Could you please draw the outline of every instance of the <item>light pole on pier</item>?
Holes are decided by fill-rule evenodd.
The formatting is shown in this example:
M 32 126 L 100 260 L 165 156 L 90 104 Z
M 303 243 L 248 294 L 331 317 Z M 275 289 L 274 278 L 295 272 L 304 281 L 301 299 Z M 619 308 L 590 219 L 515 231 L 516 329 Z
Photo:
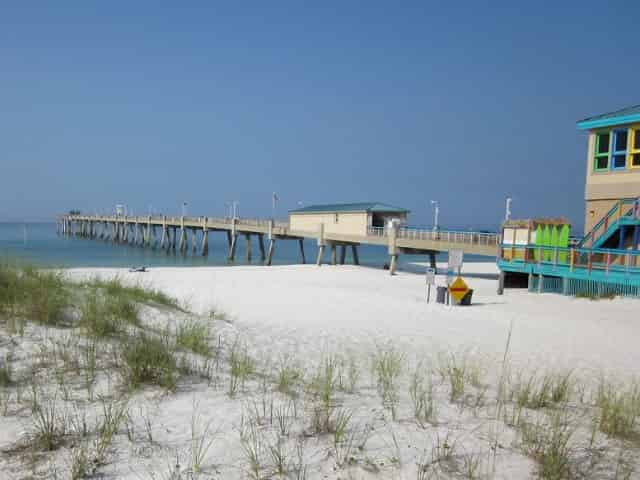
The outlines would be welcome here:
M 436 200 L 431 200 L 431 204 L 434 208 L 434 219 L 433 230 L 435 231 L 439 230 L 439 202 Z
M 272 220 L 275 220 L 275 215 L 277 203 L 279 199 L 277 194 L 275 193 L 277 192 L 273 192 L 272 197 Z
M 509 221 L 511 217 L 511 209 L 512 199 L 511 197 L 507 197 L 506 199 L 505 212 L 505 221 Z
M 187 207 L 188 203 L 185 201 L 183 201 L 182 206 L 182 212 L 181 212 L 183 217 L 185 217 L 187 212 Z

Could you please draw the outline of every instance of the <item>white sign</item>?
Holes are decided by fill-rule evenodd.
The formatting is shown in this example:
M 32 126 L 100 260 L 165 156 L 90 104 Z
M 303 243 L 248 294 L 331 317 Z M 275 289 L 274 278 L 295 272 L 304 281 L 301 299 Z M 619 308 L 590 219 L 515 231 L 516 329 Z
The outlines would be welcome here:
M 434 268 L 428 267 L 426 270 L 426 284 L 429 285 L 435 285 L 435 278 L 436 272 Z
M 464 254 L 463 250 L 457 249 L 452 249 L 448 251 L 448 268 L 452 270 L 458 270 L 462 268 L 463 262 L 463 254 Z

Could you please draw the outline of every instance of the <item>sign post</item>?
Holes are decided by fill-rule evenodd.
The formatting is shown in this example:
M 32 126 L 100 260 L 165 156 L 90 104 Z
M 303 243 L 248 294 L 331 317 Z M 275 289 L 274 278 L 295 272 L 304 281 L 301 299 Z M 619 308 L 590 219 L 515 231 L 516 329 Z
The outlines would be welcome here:
M 435 283 L 435 270 L 434 268 L 428 267 L 426 270 L 427 295 L 427 303 L 431 302 L 430 301 L 430 298 L 431 286 L 436 284 Z
M 447 267 L 447 298 L 445 302 L 446 305 L 451 305 L 451 296 L 449 291 L 449 287 L 453 281 L 453 270 L 451 267 Z

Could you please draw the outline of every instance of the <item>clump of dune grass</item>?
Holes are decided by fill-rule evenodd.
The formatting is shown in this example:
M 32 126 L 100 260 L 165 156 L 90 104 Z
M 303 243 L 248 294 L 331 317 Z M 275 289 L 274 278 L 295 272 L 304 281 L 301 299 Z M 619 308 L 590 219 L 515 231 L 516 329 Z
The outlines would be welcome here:
M 611 436 L 624 439 L 636 439 L 640 438 L 640 434 L 636 430 L 638 417 L 640 416 L 640 385 L 634 383 L 626 387 L 622 387 L 602 379 L 598 386 L 596 402 L 597 410 L 597 415 L 595 421 L 600 431 Z
M 97 289 L 93 288 L 86 293 L 81 305 L 80 318 L 80 325 L 88 335 L 100 338 L 111 336 L 123 333 L 128 325 L 137 325 L 139 322 L 137 304 L 124 296 L 105 294 Z
M 209 344 L 209 339 L 211 335 L 210 327 L 205 323 L 192 319 L 188 319 L 178 324 L 176 328 L 176 342 L 178 346 L 190 350 L 195 353 L 205 356 L 211 356 L 211 348 Z
M 409 386 L 409 392 L 413 407 L 414 418 L 418 424 L 424 428 L 427 423 L 433 423 L 435 419 L 435 402 L 433 396 L 433 385 L 430 370 L 425 371 L 421 362 L 412 373 Z
M 178 369 L 176 360 L 170 347 L 168 338 L 151 335 L 142 332 L 138 332 L 126 342 L 123 348 L 123 371 L 125 380 L 130 389 L 134 389 L 144 384 L 155 385 L 171 390 L 175 389 L 177 378 Z
M 569 419 L 567 409 L 553 410 L 549 416 L 539 416 L 535 422 L 529 422 L 522 420 L 518 426 L 521 435 L 523 451 L 537 462 L 539 478 L 547 480 L 573 479 L 576 468 L 574 459 L 575 449 L 572 444 L 572 438 L 575 432 L 575 427 Z
M 66 315 L 71 298 L 68 286 L 61 273 L 52 271 L 42 271 L 30 266 L 16 266 L 6 261 L 0 264 L 0 316 L 8 317 L 16 317 L 36 322 L 41 324 L 53 326 L 65 323 L 67 319 Z
M 154 304 L 182 310 L 177 299 L 166 294 L 160 290 L 138 285 L 124 285 L 120 278 L 116 277 L 106 280 L 97 277 L 83 283 L 84 286 L 96 289 L 103 291 L 106 296 L 116 298 L 125 298 L 131 302 L 143 304 Z
M 237 339 L 233 344 L 229 353 L 230 379 L 228 393 L 229 397 L 234 397 L 240 389 L 244 390 L 246 382 L 255 371 L 255 362 L 249 354 L 246 344 L 241 344 Z
M 10 358 L 8 354 L 4 359 L 0 358 L 0 387 L 6 387 L 10 386 L 13 382 L 12 375 L 12 370 Z
M 97 426 L 96 455 L 94 460 L 96 464 L 101 464 L 105 462 L 108 452 L 111 447 L 114 437 L 118 432 L 121 426 L 129 416 L 128 411 L 128 400 L 125 399 L 121 401 L 102 399 L 102 416 Z
M 282 356 L 279 361 L 276 367 L 275 377 L 276 389 L 280 392 L 287 395 L 294 396 L 296 393 L 298 384 L 302 378 L 302 373 L 300 369 L 290 357 L 286 356 Z
M 34 399 L 34 403 L 32 407 L 33 415 L 33 432 L 32 445 L 37 448 L 47 451 L 51 451 L 57 448 L 62 438 L 66 434 L 67 420 L 57 401 L 57 393 L 52 397 L 46 397 L 43 395 L 39 395 Z
M 574 383 L 571 371 L 559 373 L 548 373 L 539 377 L 534 373 L 527 378 L 521 377 L 512 394 L 520 408 L 537 409 L 546 408 L 556 404 L 566 403 L 570 398 L 574 387 Z
M 376 379 L 378 393 L 380 394 L 383 406 L 390 411 L 394 420 L 396 419 L 397 407 L 399 402 L 398 387 L 399 380 L 402 373 L 403 365 L 403 355 L 392 347 L 387 348 L 379 348 L 375 354 L 373 361 L 373 369 Z

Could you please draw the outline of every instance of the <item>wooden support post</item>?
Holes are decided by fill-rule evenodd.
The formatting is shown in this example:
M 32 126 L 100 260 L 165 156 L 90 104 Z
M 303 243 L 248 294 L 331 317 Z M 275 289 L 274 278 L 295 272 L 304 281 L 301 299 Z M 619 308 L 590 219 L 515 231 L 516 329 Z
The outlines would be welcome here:
M 265 262 L 265 253 L 264 238 L 263 234 L 258 234 L 258 242 L 260 254 L 260 258 L 261 262 Z
M 543 293 L 544 289 L 544 276 L 541 274 L 539 274 L 538 277 L 538 293 Z
M 245 234 L 246 242 L 246 259 L 248 263 L 250 263 L 252 259 L 252 249 L 251 238 L 251 234 L 247 233 Z
M 232 236 L 231 231 L 227 230 L 226 233 L 227 240 L 228 242 L 228 246 L 230 250 L 232 243 Z
M 162 234 L 160 244 L 160 248 L 163 249 L 166 247 L 167 241 L 168 230 L 167 229 L 166 224 L 164 224 L 162 230 Z
M 389 272 L 390 270 L 390 275 L 394 275 L 397 267 L 397 261 L 398 255 L 396 254 L 392 254 L 391 257 L 390 265 Z
M 306 261 L 304 247 L 304 242 L 302 238 L 300 238 L 299 240 L 298 238 L 299 249 L 301 257 L 302 264 L 306 264 Z
M 229 261 L 235 261 L 235 257 L 237 242 L 237 234 L 232 234 L 231 239 L 231 243 L 229 249 L 229 253 L 228 257 Z
M 325 245 L 321 244 L 320 246 L 319 244 L 318 254 L 316 264 L 317 266 L 321 266 L 323 258 Z
M 359 258 L 358 254 L 357 247 L 356 245 L 351 245 L 352 254 L 353 260 L 354 265 L 359 265 Z
M 499 295 L 503 295 L 504 291 L 505 273 L 502 271 L 499 272 L 498 283 L 497 294 Z
M 434 269 L 434 270 L 437 274 L 436 252 L 431 252 L 430 251 L 429 256 L 430 267 Z
M 202 241 L 202 245 L 201 252 L 202 256 L 207 256 L 208 254 L 209 247 L 208 246 L 208 229 L 207 227 L 203 227 Z
M 336 245 L 337 244 L 333 243 L 331 245 L 331 265 L 334 265 L 334 267 L 337 263 L 337 258 Z
M 172 239 L 171 248 L 174 253 L 176 249 L 177 239 L 177 227 L 174 226 L 172 229 L 172 234 L 173 232 Z
M 186 231 L 184 227 L 184 225 L 182 225 L 180 229 L 180 241 L 179 246 L 180 252 L 184 255 L 186 254 L 187 250 L 187 244 Z
M 192 256 L 195 256 L 197 251 L 197 230 L 196 228 L 192 228 L 191 230 L 192 236 Z
M 270 266 L 272 264 L 272 260 L 275 243 L 275 239 L 271 238 L 269 241 L 268 253 L 267 254 L 266 265 Z
M 136 245 L 136 247 L 139 243 L 139 225 L 137 221 L 136 221 L 134 225 L 134 245 Z
M 346 246 L 344 245 L 340 245 L 340 265 L 344 265 L 345 264 L 346 252 Z

